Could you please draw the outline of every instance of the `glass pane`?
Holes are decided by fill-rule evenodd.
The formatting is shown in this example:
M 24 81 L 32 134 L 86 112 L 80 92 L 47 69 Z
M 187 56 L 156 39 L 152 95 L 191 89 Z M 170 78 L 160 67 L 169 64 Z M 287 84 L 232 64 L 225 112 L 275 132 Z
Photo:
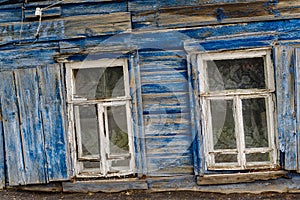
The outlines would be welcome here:
M 107 107 L 107 112 L 109 137 L 110 143 L 109 145 L 110 149 L 110 154 L 112 155 L 129 154 L 128 137 L 127 121 L 126 108 L 124 104 L 123 106 L 119 106 Z
M 255 153 L 251 154 L 246 154 L 246 161 L 249 162 L 257 162 L 270 161 L 270 157 L 269 153 Z
M 77 98 L 98 99 L 116 97 L 121 96 L 125 96 L 124 84 L 123 69 L 122 65 L 117 67 L 99 68 L 73 69 L 73 73 L 74 77 L 75 85 L 74 97 Z
M 98 132 L 97 113 L 97 109 L 96 105 L 85 105 L 83 106 L 75 106 L 75 113 L 78 109 L 79 111 L 79 119 L 76 119 L 76 122 L 80 121 L 80 131 L 76 130 L 77 134 L 81 133 L 80 138 L 81 138 L 82 156 L 86 156 L 93 155 L 98 157 L 99 153 L 99 141 Z M 77 117 L 76 113 L 74 117 Z M 78 126 L 75 127 L 78 128 Z
M 235 127 L 233 113 L 233 101 L 231 100 L 210 100 L 211 118 L 212 123 L 213 139 L 214 149 L 236 149 L 236 144 Z
M 219 155 L 215 155 L 215 163 L 237 163 L 237 154 L 217 154 Z
M 225 60 L 219 60 L 207 61 L 207 67 L 209 90 L 212 91 L 220 90 L 239 89 L 249 89 L 256 88 L 261 89 L 266 88 L 265 82 L 264 71 L 264 60 L 261 56 L 257 58 L 231 59 Z
M 266 113 L 266 106 L 265 99 L 263 98 L 255 98 L 251 99 L 243 99 L 242 102 L 243 118 L 244 128 L 245 142 L 246 148 L 264 147 L 268 147 L 269 146 L 268 141 L 267 122 Z
M 91 169 L 95 168 L 100 169 L 100 162 L 88 161 L 84 161 L 83 163 L 82 161 L 84 169 L 89 169 L 87 168 Z
M 129 167 L 130 159 L 125 159 L 127 160 L 118 160 L 112 161 L 111 166 L 110 172 L 117 172 L 121 170 L 124 171 L 124 170 L 128 170 L 130 169 Z

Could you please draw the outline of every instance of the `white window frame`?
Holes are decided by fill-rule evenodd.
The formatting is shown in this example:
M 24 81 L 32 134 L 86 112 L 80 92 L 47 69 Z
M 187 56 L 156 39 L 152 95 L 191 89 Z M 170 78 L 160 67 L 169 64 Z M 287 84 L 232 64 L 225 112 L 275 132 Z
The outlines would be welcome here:
M 273 65 L 271 59 L 271 50 L 267 48 L 263 48 L 259 49 L 253 49 L 222 52 L 217 52 L 198 54 L 197 59 L 199 74 L 201 112 L 202 118 L 202 129 L 204 137 L 204 152 L 207 170 L 222 170 L 226 169 L 231 170 L 257 169 L 262 168 L 275 168 L 278 164 L 276 142 L 275 136 L 277 135 L 276 129 L 275 110 L 275 95 L 274 72 Z M 239 89 L 215 91 L 209 91 L 208 87 L 207 70 L 207 61 L 214 60 L 236 59 L 249 58 L 254 58 L 256 57 L 262 57 L 264 60 L 265 83 L 266 87 L 265 89 Z M 267 126 L 269 146 L 261 148 L 245 148 L 242 112 L 242 99 L 249 99 L 251 98 L 264 98 L 266 103 Z M 229 99 L 233 100 L 233 109 L 235 125 L 236 149 L 228 149 L 214 150 L 211 116 L 210 109 L 210 100 L 216 100 L 220 99 L 224 100 Z M 246 153 L 270 153 L 270 161 L 258 162 L 246 162 Z M 215 154 L 238 154 L 237 159 L 237 163 L 215 163 Z
M 121 58 L 116 59 L 104 59 L 88 61 L 69 63 L 65 63 L 66 71 L 67 103 L 68 108 L 69 130 L 71 141 L 73 158 L 75 167 L 75 175 L 78 177 L 106 177 L 130 175 L 135 173 L 135 160 L 134 149 L 133 132 L 131 112 L 131 101 L 129 83 L 128 60 Z M 110 155 L 109 140 L 109 134 L 105 136 L 104 132 L 108 133 L 108 127 L 107 120 L 105 120 L 105 126 L 100 126 L 104 123 L 102 117 L 97 118 L 100 148 L 100 155 L 96 158 L 92 156 L 83 156 L 82 154 L 81 141 L 79 112 L 78 105 L 95 105 L 97 108 L 97 116 L 102 116 L 107 117 L 106 107 L 121 106 L 125 106 L 126 110 L 128 137 L 129 154 L 120 155 L 114 156 Z M 75 91 L 75 87 L 73 73 L 73 69 L 98 68 L 116 67 L 119 66 L 123 67 L 125 96 L 123 96 L 101 99 L 88 99 L 74 96 Z M 126 158 L 130 158 L 129 169 L 119 169 L 119 172 L 110 172 L 111 163 L 115 160 L 122 160 Z M 100 161 L 99 169 L 95 170 L 95 168 L 91 169 L 84 169 L 82 161 Z

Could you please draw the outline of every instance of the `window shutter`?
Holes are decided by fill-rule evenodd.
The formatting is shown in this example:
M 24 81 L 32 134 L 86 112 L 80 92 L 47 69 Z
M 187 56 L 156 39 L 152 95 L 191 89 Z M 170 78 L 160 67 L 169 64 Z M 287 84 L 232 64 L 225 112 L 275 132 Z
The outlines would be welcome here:
M 37 71 L 39 76 L 39 85 L 41 100 L 41 110 L 43 123 L 43 127 L 45 146 L 45 150 L 47 165 L 48 181 L 53 181 L 64 180 L 69 179 L 70 171 L 70 166 L 67 142 L 66 125 L 66 120 L 64 92 L 64 82 L 62 79 L 62 71 L 59 65 L 55 64 L 50 66 L 39 67 Z
M 294 76 L 295 78 L 294 48 L 289 46 L 279 46 L 275 48 L 275 60 L 276 82 L 277 108 L 278 137 L 279 142 L 280 160 L 281 165 L 284 169 L 289 170 L 297 170 L 297 151 L 296 134 L 295 103 L 295 89 Z
M 42 68 L 21 69 L 13 71 L 0 72 L 0 105 L 1 109 L 0 132 L 0 144 L 2 149 L 0 149 L 0 187 L 6 178 L 7 184 L 11 186 L 20 185 L 45 183 L 56 180 L 63 180 L 68 178 L 68 173 L 66 139 L 65 135 L 63 105 L 59 98 L 62 98 L 62 85 L 60 79 L 60 72 L 59 67 L 52 67 Z

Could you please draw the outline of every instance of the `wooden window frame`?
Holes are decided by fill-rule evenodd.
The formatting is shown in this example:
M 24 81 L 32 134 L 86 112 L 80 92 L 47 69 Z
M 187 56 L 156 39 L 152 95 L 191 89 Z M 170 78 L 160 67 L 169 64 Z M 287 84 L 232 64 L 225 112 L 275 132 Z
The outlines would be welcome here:
M 207 53 L 197 54 L 197 59 L 199 74 L 200 94 L 200 98 L 202 122 L 202 129 L 204 137 L 204 153 L 206 166 L 208 170 L 235 170 L 256 169 L 275 168 L 278 164 L 276 142 L 276 137 L 275 102 L 275 95 L 274 72 L 273 65 L 271 59 L 271 49 L 250 49 L 248 50 L 243 50 Z M 211 60 L 240 59 L 241 58 L 255 58 L 257 57 L 263 57 L 264 61 L 265 82 L 266 88 L 264 89 L 240 89 L 216 91 L 209 91 L 208 87 L 207 78 L 206 61 Z M 267 126 L 269 146 L 261 148 L 246 148 L 245 145 L 242 112 L 242 99 L 250 99 L 253 98 L 264 98 L 266 103 Z M 235 130 L 237 149 L 230 149 L 214 150 L 213 145 L 210 107 L 209 100 L 216 100 L 219 99 L 233 99 Z M 251 162 L 247 163 L 245 153 L 267 153 L 270 152 L 270 161 L 260 162 Z M 237 154 L 237 163 L 215 163 L 214 156 L 218 154 Z
M 104 177 L 123 176 L 133 174 L 135 173 L 135 157 L 134 152 L 133 129 L 131 111 L 131 101 L 129 85 L 128 59 L 119 58 L 117 59 L 103 59 L 88 61 L 69 63 L 65 63 L 66 71 L 67 103 L 68 107 L 68 114 L 70 131 L 73 139 L 72 143 L 76 159 L 74 159 L 75 173 L 76 177 L 80 177 L 84 178 L 89 177 Z M 95 105 L 97 109 L 97 116 L 104 116 L 105 119 L 107 118 L 106 108 L 116 106 L 125 106 L 127 120 L 128 138 L 129 154 L 124 155 L 112 156 L 110 155 L 109 140 L 109 136 L 104 134 L 104 129 L 108 129 L 107 121 L 102 118 L 100 117 L 97 119 L 100 148 L 100 155 L 96 158 L 92 156 L 83 156 L 82 153 L 80 132 L 78 132 L 80 129 L 79 116 L 78 107 L 81 105 Z M 116 67 L 121 66 L 123 67 L 125 95 L 116 97 L 101 99 L 89 99 L 77 97 L 73 95 L 75 91 L 74 83 L 73 70 L 75 69 L 98 68 Z M 129 158 L 130 157 L 129 170 L 121 170 L 117 173 L 108 171 L 111 165 L 111 161 Z M 100 163 L 99 169 L 92 168 L 92 170 L 83 168 L 82 161 L 99 161 Z M 98 125 L 106 123 L 103 126 Z

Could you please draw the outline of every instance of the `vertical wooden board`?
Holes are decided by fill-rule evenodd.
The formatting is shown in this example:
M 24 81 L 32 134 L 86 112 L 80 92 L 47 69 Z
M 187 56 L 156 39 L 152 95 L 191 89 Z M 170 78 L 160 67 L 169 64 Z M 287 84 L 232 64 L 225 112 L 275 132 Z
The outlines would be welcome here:
M 63 102 L 63 92 L 59 66 L 55 65 L 48 66 L 38 67 L 39 85 L 41 100 L 41 110 L 42 116 L 45 141 L 46 157 L 48 166 L 48 177 L 49 181 L 65 180 L 69 178 L 69 158 L 66 135 L 65 126 L 65 112 Z
M 2 116 L 1 99 L 1 93 L 0 96 L 0 191 L 5 185 L 5 162 L 4 145 L 4 139 L 3 134 L 4 134 L 3 130 L 2 121 Z
M 132 119 L 133 119 L 134 138 L 134 142 L 136 157 L 136 168 L 138 176 L 142 177 L 141 176 L 146 174 L 146 152 L 144 131 L 143 118 L 142 100 L 141 89 L 140 84 L 141 86 L 140 75 L 140 69 L 138 63 L 138 56 L 137 52 L 136 54 L 130 56 L 129 67 L 130 91 L 131 96 L 132 100 L 133 110 L 132 108 L 133 115 Z
M 297 166 L 297 158 L 296 135 L 296 130 L 295 107 L 294 74 L 294 66 L 293 57 L 294 49 L 289 46 L 280 46 L 275 49 L 275 54 L 276 60 L 275 64 L 276 68 L 276 84 L 277 106 L 277 114 L 278 133 L 279 147 L 281 154 L 280 158 L 284 168 L 287 170 L 296 170 Z
M 189 58 L 188 69 L 189 86 L 191 118 L 191 128 L 193 139 L 193 148 L 194 168 L 194 172 L 196 175 L 200 174 L 200 175 L 204 174 L 204 165 L 205 161 L 204 152 L 203 141 L 201 129 L 200 118 L 201 120 L 199 95 L 200 93 L 199 88 L 198 69 L 197 60 L 197 56 L 192 54 Z
M 13 72 L 0 72 L 0 79 L 2 116 L 3 128 L 5 143 L 5 155 L 7 175 L 7 182 L 10 186 L 19 185 L 23 185 L 26 183 L 25 178 L 25 169 L 23 161 L 23 156 L 24 150 L 22 145 L 22 141 L 20 135 L 20 127 L 18 101 L 16 93 L 16 89 Z
M 296 104 L 296 120 L 297 124 L 296 124 L 297 142 L 297 163 L 297 171 L 299 174 L 300 170 L 300 158 L 299 160 L 300 154 L 300 48 L 296 48 L 295 51 L 295 86 Z
M 46 163 L 44 143 L 44 138 L 42 126 L 42 122 L 40 110 L 39 97 L 39 90 L 36 69 L 24 69 L 20 70 L 15 70 L 15 76 L 16 86 L 19 103 L 20 127 L 23 150 L 23 157 L 25 169 L 25 179 L 27 184 L 34 184 L 43 183 L 47 182 L 46 173 Z

